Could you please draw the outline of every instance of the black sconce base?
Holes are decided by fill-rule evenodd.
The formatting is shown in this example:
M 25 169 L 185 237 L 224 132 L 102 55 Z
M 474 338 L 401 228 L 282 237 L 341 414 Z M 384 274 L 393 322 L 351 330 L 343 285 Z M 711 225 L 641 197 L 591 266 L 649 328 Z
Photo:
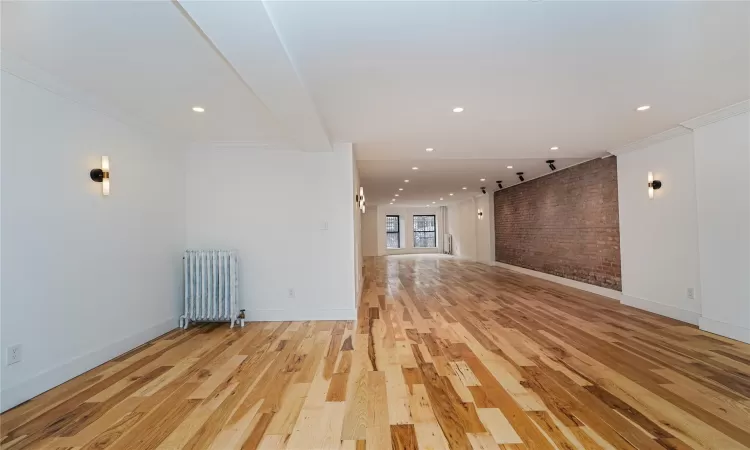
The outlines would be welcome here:
M 92 169 L 90 172 L 90 176 L 93 181 L 98 182 L 103 182 L 104 176 L 104 171 L 101 169 L 96 168 L 98 169 Z

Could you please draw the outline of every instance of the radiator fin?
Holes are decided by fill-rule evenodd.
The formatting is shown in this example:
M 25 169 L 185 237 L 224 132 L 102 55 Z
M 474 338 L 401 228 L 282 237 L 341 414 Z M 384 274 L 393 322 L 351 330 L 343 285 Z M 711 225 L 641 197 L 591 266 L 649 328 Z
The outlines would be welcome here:
M 187 250 L 183 256 L 184 274 L 184 314 L 181 319 L 186 327 L 189 321 L 224 321 L 231 322 L 233 326 L 238 317 L 238 262 L 236 250 Z

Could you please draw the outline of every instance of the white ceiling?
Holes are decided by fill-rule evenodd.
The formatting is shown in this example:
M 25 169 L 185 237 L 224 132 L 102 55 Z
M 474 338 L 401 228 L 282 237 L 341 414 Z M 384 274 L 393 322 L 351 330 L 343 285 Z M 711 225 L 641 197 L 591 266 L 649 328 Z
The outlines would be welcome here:
M 360 160 L 358 164 L 366 190 L 367 203 L 387 204 L 394 200 L 394 205 L 409 206 L 432 206 L 432 202 L 439 206 L 479 195 L 483 185 L 489 193 L 497 189 L 496 181 L 501 181 L 504 188 L 521 182 L 516 172 L 523 172 L 526 181 L 552 172 L 544 160 L 532 159 L 499 159 L 468 159 L 464 160 L 450 159 L 392 160 Z M 556 170 L 588 160 L 587 158 L 554 158 Z M 513 169 L 508 169 L 507 165 L 512 165 Z M 416 171 L 411 167 L 419 167 Z
M 682 121 L 750 98 L 750 2 L 426 2 L 346 1 L 214 2 L 2 2 L 2 47 L 125 111 L 191 140 L 328 151 L 331 142 L 354 142 L 369 203 L 388 203 L 408 173 L 413 181 L 404 202 L 427 204 L 466 184 L 476 192 L 484 175 L 489 186 L 506 177 L 508 163 L 534 176 L 548 171 L 544 159 L 553 158 L 561 168 L 670 128 Z M 195 103 L 206 107 L 206 114 L 196 115 L 190 109 Z M 644 103 L 653 107 L 641 114 L 633 110 Z M 457 105 L 466 108 L 460 115 L 450 111 Z
M 140 118 L 172 134 L 191 141 L 216 142 L 246 142 L 277 145 L 286 140 L 280 125 L 265 106 L 231 69 L 221 57 L 171 2 L 72 1 L 18 2 L 2 1 L 2 53 L 10 52 L 59 78 L 79 91 L 95 96 L 125 114 Z M 196 114 L 190 108 L 198 104 L 206 108 L 206 114 Z

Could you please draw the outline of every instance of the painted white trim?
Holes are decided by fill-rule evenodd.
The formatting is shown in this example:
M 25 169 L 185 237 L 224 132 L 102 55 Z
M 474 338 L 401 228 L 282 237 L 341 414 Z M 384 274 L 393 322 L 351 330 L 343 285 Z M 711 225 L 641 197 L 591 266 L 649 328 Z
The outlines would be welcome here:
M 750 329 L 716 320 L 704 317 L 700 317 L 699 322 L 699 328 L 702 330 L 750 344 Z
M 693 130 L 697 128 L 717 122 L 750 111 L 750 100 L 746 100 L 735 104 L 686 121 L 681 123 L 681 125 Z
M 355 309 L 358 309 L 360 304 L 363 293 L 364 283 L 364 274 L 360 279 L 358 288 L 356 301 L 355 305 Z
M 631 143 L 627 144 L 616 149 L 610 150 L 609 153 L 618 156 L 627 153 L 639 150 L 676 137 L 691 133 L 691 129 L 684 126 L 678 126 L 665 131 Z
M 615 300 L 620 301 L 622 294 L 618 291 L 573 280 L 517 266 L 495 261 L 493 265 L 521 273 L 561 284 L 567 286 L 607 297 Z
M 255 310 L 246 310 L 246 316 L 250 322 L 259 321 L 307 321 L 322 320 L 326 321 L 331 320 L 356 320 L 357 315 L 355 308 L 342 308 L 340 309 L 302 310 L 269 309 Z
M 684 322 L 696 325 L 698 325 L 700 317 L 700 313 L 657 302 L 636 297 L 625 294 L 621 294 L 621 303 L 633 307 Z
M 4 411 L 30 399 L 127 352 L 178 327 L 177 317 L 171 317 L 142 331 L 94 351 L 77 357 L 68 362 L 40 373 L 18 384 L 3 389 L 0 395 L 0 410 Z

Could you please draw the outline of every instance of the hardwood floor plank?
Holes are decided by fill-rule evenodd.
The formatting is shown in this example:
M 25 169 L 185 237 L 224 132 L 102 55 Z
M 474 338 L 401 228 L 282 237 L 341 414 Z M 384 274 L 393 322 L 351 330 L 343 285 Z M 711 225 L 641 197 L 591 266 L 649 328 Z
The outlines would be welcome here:
M 337 321 L 254 323 L 231 330 L 223 324 L 206 324 L 172 331 L 0 415 L 0 449 L 156 449 L 160 450 L 299 449 L 554 449 L 710 449 L 721 450 L 750 449 L 750 346 L 585 292 L 499 268 L 443 256 L 368 258 L 357 322 Z
M 368 448 L 383 449 L 391 448 L 391 436 L 388 412 L 386 381 L 384 372 L 372 371 L 367 374 L 368 407 L 366 437 L 367 444 Z
M 391 425 L 390 429 L 391 431 L 392 448 L 395 450 L 418 450 L 418 447 L 415 429 L 413 424 L 400 424 L 396 425 Z

